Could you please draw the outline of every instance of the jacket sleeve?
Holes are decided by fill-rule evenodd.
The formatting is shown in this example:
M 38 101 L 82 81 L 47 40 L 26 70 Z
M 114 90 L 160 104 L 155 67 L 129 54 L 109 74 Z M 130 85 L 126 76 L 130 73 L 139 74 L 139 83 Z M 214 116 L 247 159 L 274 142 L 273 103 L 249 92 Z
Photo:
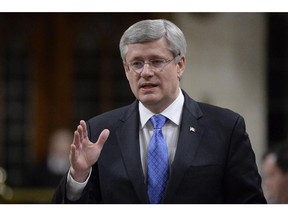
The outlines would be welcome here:
M 63 177 L 54 194 L 51 202 L 55 204 L 82 204 L 97 203 L 101 203 L 101 194 L 99 189 L 99 185 L 97 171 L 97 164 L 93 165 L 93 169 L 89 180 L 81 195 L 80 199 L 79 199 L 75 201 L 68 200 L 66 195 L 67 175 Z

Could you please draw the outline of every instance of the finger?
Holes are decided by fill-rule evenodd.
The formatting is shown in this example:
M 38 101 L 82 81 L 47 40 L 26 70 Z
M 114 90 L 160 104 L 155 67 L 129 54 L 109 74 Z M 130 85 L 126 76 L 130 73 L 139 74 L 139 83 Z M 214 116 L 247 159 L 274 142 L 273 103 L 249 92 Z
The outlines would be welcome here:
M 73 142 L 72 145 L 73 145 L 77 148 L 79 148 L 80 142 L 80 136 L 78 131 L 75 131 L 74 134 Z
M 107 139 L 108 139 L 110 132 L 108 129 L 104 129 L 99 136 L 99 137 L 96 143 L 98 145 L 102 148 Z
M 77 130 L 77 131 L 79 134 L 80 141 L 83 140 L 84 136 L 83 135 L 83 129 L 82 125 L 78 125 Z
M 83 137 L 86 138 L 88 137 L 88 135 L 86 123 L 83 119 L 82 121 L 81 119 L 80 124 L 82 126 L 83 130 Z
M 70 161 L 71 167 L 74 163 L 73 162 L 77 160 L 76 157 L 76 146 L 72 144 L 70 150 Z
M 74 134 L 72 144 L 75 144 L 76 140 L 76 131 L 74 131 Z

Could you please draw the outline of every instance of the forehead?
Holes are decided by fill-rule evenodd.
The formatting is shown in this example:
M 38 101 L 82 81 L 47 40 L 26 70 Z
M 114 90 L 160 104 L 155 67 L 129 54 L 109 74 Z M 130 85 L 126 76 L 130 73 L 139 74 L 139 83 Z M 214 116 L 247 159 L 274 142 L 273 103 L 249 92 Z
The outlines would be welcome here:
M 160 39 L 148 42 L 132 44 L 127 45 L 128 49 L 126 56 L 126 60 L 137 58 L 156 57 L 171 57 L 168 55 L 172 55 L 172 53 L 169 49 L 168 43 L 166 39 L 164 38 L 162 38 Z

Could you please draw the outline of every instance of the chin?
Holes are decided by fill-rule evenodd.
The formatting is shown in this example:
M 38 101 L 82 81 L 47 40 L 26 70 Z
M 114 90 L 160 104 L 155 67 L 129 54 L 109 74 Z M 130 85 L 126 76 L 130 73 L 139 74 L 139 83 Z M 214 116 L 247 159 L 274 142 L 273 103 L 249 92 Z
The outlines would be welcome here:
M 158 97 L 154 95 L 142 95 L 139 97 L 139 101 L 140 101 L 145 105 L 146 105 L 150 106 L 159 102 L 159 97 Z

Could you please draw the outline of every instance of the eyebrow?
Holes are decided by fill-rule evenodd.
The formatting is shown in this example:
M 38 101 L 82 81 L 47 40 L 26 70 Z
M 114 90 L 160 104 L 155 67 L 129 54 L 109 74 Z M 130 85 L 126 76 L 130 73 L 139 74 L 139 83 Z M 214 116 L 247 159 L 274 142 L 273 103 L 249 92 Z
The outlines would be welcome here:
M 141 60 L 148 60 L 163 59 L 169 59 L 169 57 L 168 57 L 157 55 L 153 54 L 155 55 L 151 55 L 147 57 L 149 58 L 141 56 L 135 56 L 134 59 L 133 57 L 131 61 L 135 61 L 139 60 L 143 61 Z

